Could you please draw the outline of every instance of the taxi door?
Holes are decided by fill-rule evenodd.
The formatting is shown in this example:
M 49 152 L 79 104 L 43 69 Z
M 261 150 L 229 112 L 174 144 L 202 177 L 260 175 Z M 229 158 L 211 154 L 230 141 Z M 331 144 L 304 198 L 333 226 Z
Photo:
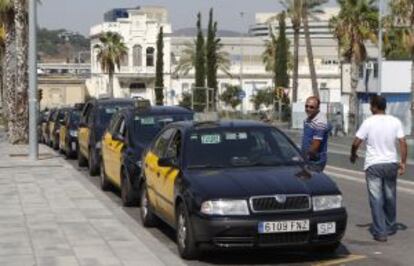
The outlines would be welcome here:
M 59 139 L 59 148 L 62 150 L 66 151 L 66 146 L 65 148 L 66 143 L 65 139 L 66 139 L 67 130 L 68 120 L 69 117 L 67 112 L 66 111 L 63 124 L 60 126 Z
M 119 188 L 121 187 L 121 165 L 122 155 L 123 149 L 125 145 L 126 127 L 125 118 L 122 117 L 120 120 L 112 137 L 111 145 L 109 147 L 110 152 L 111 156 L 109 159 L 110 165 L 110 170 L 112 183 Z
M 89 149 L 88 151 L 88 149 L 90 137 L 90 132 L 89 125 L 91 124 L 92 114 L 92 106 L 88 105 L 84 111 L 81 123 L 80 123 L 78 131 L 78 139 L 79 149 L 82 155 L 86 158 L 88 158 Z
M 110 154 L 110 145 L 112 145 L 112 136 L 110 132 L 108 131 L 106 131 L 103 138 L 102 143 L 102 157 L 104 170 L 107 176 L 109 177 L 110 173 L 110 169 L 109 165 L 110 165 L 109 159 L 111 155 Z
M 176 168 L 172 167 L 159 167 L 160 171 L 160 196 L 163 200 L 160 202 L 160 208 L 162 211 L 164 216 L 171 221 L 175 221 L 174 198 L 174 190 L 175 182 L 180 170 Z M 169 144 L 167 150 L 165 154 L 165 158 L 174 158 L 178 163 L 180 158 L 182 146 L 181 135 L 181 131 L 176 131 Z
M 158 160 L 163 157 L 166 152 L 169 142 L 171 138 L 175 131 L 175 129 L 171 128 L 166 130 L 161 133 L 147 153 L 144 160 L 144 170 L 148 192 L 148 198 L 152 206 L 159 212 L 161 212 L 160 208 L 159 210 L 160 205 L 159 205 L 162 200 L 158 197 L 161 195 L 161 170 L 158 164 Z

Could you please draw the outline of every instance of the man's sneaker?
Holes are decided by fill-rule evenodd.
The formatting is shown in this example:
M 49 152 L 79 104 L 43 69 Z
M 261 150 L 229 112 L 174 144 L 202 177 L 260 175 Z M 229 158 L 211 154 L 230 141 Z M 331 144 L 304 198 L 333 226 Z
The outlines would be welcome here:
M 387 242 L 387 237 L 385 236 L 375 236 L 373 237 L 374 239 L 375 240 L 379 242 Z

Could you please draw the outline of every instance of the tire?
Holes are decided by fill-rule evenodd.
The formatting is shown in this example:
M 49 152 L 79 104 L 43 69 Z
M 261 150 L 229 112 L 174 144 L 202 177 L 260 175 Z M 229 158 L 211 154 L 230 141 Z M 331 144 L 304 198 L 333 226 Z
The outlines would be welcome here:
M 141 221 L 144 227 L 153 227 L 157 225 L 158 219 L 153 213 L 151 210 L 150 205 L 148 198 L 148 194 L 146 184 L 143 184 L 142 187 L 140 195 L 140 200 L 141 204 L 140 209 L 140 215 Z
M 87 161 L 85 157 L 81 154 L 80 147 L 77 148 L 78 165 L 79 167 L 83 167 L 87 166 Z
M 199 249 L 197 248 L 193 230 L 190 217 L 186 208 L 184 204 L 182 203 L 177 206 L 176 216 L 177 218 L 176 225 L 176 236 L 178 249 L 180 256 L 184 259 L 188 260 L 192 260 L 196 259 L 199 255 Z
M 339 242 L 335 242 L 335 243 L 327 245 L 323 245 L 315 247 L 313 250 L 314 251 L 318 253 L 329 254 L 334 254 L 339 247 L 341 243 Z
M 90 177 L 91 176 L 95 176 L 99 174 L 99 166 L 97 158 L 96 153 L 91 147 L 89 150 L 88 166 L 89 172 Z
M 55 150 L 59 150 L 59 141 L 56 137 L 55 135 L 55 141 L 53 143 L 53 149 Z
M 124 168 L 122 168 L 121 175 L 121 196 L 122 202 L 124 207 L 137 206 L 138 204 L 138 196 L 131 183 L 127 173 L 126 173 Z
M 100 186 L 103 191 L 109 191 L 111 188 L 111 184 L 108 180 L 107 176 L 105 172 L 104 165 L 103 161 L 100 166 Z

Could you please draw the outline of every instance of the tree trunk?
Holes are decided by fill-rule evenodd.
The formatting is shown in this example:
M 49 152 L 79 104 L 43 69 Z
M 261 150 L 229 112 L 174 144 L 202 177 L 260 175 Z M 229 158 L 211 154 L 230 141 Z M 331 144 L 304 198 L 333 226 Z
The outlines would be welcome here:
M 414 54 L 412 57 L 411 74 L 411 135 L 414 136 Z
M 113 83 L 114 82 L 113 75 L 114 75 L 112 71 L 109 71 L 109 78 L 108 91 L 108 95 L 111 99 L 112 98 L 114 97 L 113 90 L 113 86 L 114 88 Z
M 299 54 L 299 32 L 300 28 L 298 27 L 296 28 L 295 26 L 294 33 L 294 62 L 292 78 L 293 79 L 292 84 L 292 102 L 295 103 L 297 102 L 298 98 L 298 74 Z
M 25 0 L 13 0 L 15 15 L 16 43 L 16 55 L 17 59 L 16 84 L 17 100 L 16 98 L 17 109 L 15 125 L 16 127 L 16 132 L 14 143 L 28 143 L 28 137 L 29 117 L 28 108 L 28 66 L 27 62 L 28 56 L 28 32 L 27 9 Z
M 4 99 L 6 104 L 5 109 L 7 115 L 8 133 L 8 138 L 10 143 L 15 143 L 16 129 L 15 123 L 16 121 L 16 98 L 15 75 L 16 68 L 15 47 L 15 35 L 14 18 L 8 18 L 5 22 L 5 61 L 4 67 L 5 83 L 5 88 Z
M 314 61 L 313 52 L 311 41 L 309 26 L 307 5 L 303 5 L 303 12 L 302 16 L 304 28 L 306 47 L 308 61 L 311 79 L 313 96 L 319 97 L 319 92 L 318 88 L 317 79 Z
M 349 102 L 349 130 L 348 130 L 350 134 L 355 134 L 358 125 L 357 124 L 357 119 L 359 114 L 358 111 L 358 103 L 356 89 L 358 84 L 359 76 L 359 69 L 360 65 L 354 60 L 356 59 L 352 59 L 351 62 L 351 92 Z

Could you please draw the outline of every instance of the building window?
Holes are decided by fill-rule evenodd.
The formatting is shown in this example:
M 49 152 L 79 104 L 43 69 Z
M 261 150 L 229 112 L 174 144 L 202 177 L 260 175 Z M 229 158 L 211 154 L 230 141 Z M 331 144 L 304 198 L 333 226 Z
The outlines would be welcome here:
M 146 50 L 146 66 L 152 66 L 150 67 L 154 66 L 154 53 L 155 51 L 153 47 L 148 47 Z
M 129 62 L 128 61 L 129 57 L 128 56 L 128 51 L 125 51 L 127 52 L 123 54 L 121 58 L 120 65 L 124 67 L 128 66 Z
M 374 78 L 378 78 L 378 69 L 379 71 L 378 67 L 378 63 L 374 63 L 373 66 L 373 72 Z
M 364 68 L 362 64 L 359 68 L 359 78 L 363 78 L 364 76 Z
M 142 47 L 139 45 L 135 45 L 133 48 L 133 65 L 134 67 L 138 67 L 142 66 Z
M 189 90 L 189 83 L 182 83 L 182 90 L 183 94 L 184 92 L 188 92 Z

